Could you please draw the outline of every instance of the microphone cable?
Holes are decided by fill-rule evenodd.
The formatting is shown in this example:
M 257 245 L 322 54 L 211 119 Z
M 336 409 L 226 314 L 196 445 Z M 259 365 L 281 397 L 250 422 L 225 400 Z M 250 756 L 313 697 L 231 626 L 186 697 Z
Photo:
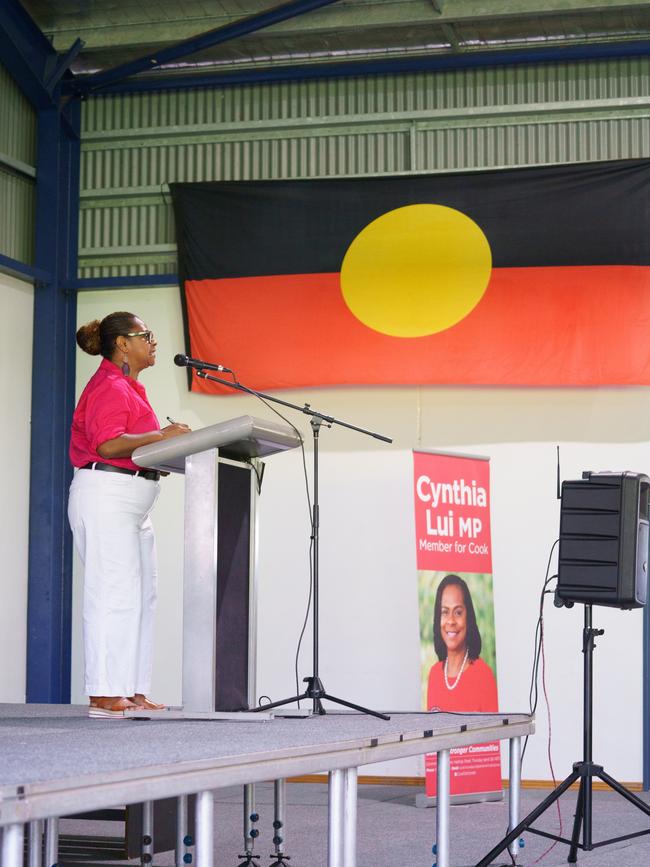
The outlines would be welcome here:
M 299 438 L 301 452 L 306 495 L 309 514 L 310 537 L 309 554 L 309 587 L 308 598 L 303 622 L 297 644 L 295 658 L 294 669 L 296 688 L 296 695 L 300 694 L 298 669 L 300 652 L 312 605 L 313 593 L 313 557 L 314 531 L 312 503 L 304 442 L 304 437 L 294 423 L 292 422 L 264 398 L 258 394 L 254 395 L 267 407 L 290 426 Z M 234 382 L 238 384 L 238 379 L 233 371 Z M 298 709 L 301 701 L 297 701 Z
M 556 574 L 550 575 L 552 559 L 559 542 L 559 538 L 554 541 L 550 550 L 543 584 L 540 595 L 538 618 L 535 631 L 533 661 L 529 694 L 529 711 L 531 715 L 536 713 L 539 699 L 539 684 L 540 662 L 542 673 L 542 688 L 547 709 L 548 723 L 548 733 L 547 752 L 554 786 L 556 786 L 555 775 L 551 755 L 551 714 L 545 678 L 546 670 L 546 661 L 544 649 L 544 604 L 547 596 L 553 592 L 547 586 L 557 578 Z M 524 740 L 520 761 L 519 775 L 521 780 L 524 759 L 529 738 L 528 734 Z M 544 858 L 554 847 L 558 841 L 556 841 L 551 845 L 532 863 L 536 864 Z M 562 818 L 559 800 L 557 805 L 560 828 L 560 836 L 562 833 Z M 508 849 L 513 865 L 515 861 Z
M 554 575 L 549 576 L 553 555 L 559 542 L 557 538 L 550 549 L 544 581 L 540 596 L 538 618 L 535 631 L 533 661 L 529 694 L 529 714 L 535 714 L 539 698 L 539 688 L 538 684 L 539 676 L 540 661 L 542 654 L 543 632 L 544 605 L 546 596 L 553 592 L 547 586 L 558 576 Z M 521 762 L 522 767 L 529 736 L 526 736 L 522 750 Z

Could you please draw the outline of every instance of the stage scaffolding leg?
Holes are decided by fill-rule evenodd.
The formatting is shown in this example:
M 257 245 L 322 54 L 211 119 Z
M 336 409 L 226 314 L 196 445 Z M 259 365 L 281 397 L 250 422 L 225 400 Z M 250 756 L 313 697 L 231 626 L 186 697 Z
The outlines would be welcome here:
M 328 846 L 328 867 L 343 867 L 343 835 L 344 813 L 344 770 L 329 771 L 329 783 Z
M 344 820 L 343 843 L 343 867 L 356 867 L 357 845 L 357 782 L 358 768 L 349 768 L 344 771 Z
M 436 867 L 450 867 L 450 754 L 449 750 L 442 750 L 437 752 L 437 799 L 436 822 Z
M 43 843 L 43 824 L 41 820 L 35 820 L 29 823 L 29 867 L 42 867 Z
M 254 784 L 245 784 L 243 788 L 243 826 L 244 848 L 244 856 L 250 860 L 252 856 L 254 848 L 254 842 L 259 834 L 259 830 L 253 826 L 258 821 L 259 817 L 255 809 L 255 788 Z
M 176 867 L 186 867 L 185 857 L 187 853 L 187 847 L 191 845 L 189 841 L 188 802 L 188 796 L 179 796 L 177 799 L 176 830 L 175 863 Z
M 509 739 L 509 817 L 508 832 L 510 832 L 519 824 L 520 818 L 520 795 L 521 773 L 521 739 L 517 737 Z M 515 858 L 519 852 L 519 840 L 514 840 L 508 848 L 511 855 Z
M 285 849 L 286 839 L 286 779 L 278 779 L 274 781 L 274 809 L 273 832 L 274 853 L 277 861 L 282 862 Z
M 153 862 L 154 844 L 154 804 L 151 800 L 142 803 L 142 828 L 141 851 L 141 861 L 142 867 L 147 867 Z
M 59 835 L 59 818 L 51 818 L 46 820 L 45 831 L 45 867 L 53 867 L 58 861 Z
M 4 826 L 2 837 L 2 867 L 22 867 L 23 863 L 24 831 L 24 827 L 21 823 Z
M 205 791 L 197 793 L 196 810 L 196 854 L 198 867 L 213 867 L 214 859 L 214 796 L 212 791 Z

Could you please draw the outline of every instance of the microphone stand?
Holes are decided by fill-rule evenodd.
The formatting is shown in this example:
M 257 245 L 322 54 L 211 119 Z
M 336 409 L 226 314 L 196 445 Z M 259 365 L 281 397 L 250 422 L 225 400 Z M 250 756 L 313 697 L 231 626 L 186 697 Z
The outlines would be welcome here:
M 313 473 L 312 533 L 313 617 L 313 674 L 303 680 L 307 685 L 303 693 L 251 709 L 253 712 L 264 711 L 306 699 L 313 700 L 313 713 L 323 715 L 326 711 L 321 704 L 323 699 L 384 720 L 391 719 L 388 715 L 372 710 L 327 693 L 319 675 L 319 485 L 319 439 L 320 429 L 323 423 L 328 427 L 336 424 L 391 444 L 392 439 L 382 435 L 342 421 L 314 410 L 306 403 L 301 406 L 227 380 L 207 374 L 204 370 L 197 370 L 196 375 L 202 379 L 209 380 L 301 412 L 311 417 L 310 424 L 312 429 L 314 450 Z

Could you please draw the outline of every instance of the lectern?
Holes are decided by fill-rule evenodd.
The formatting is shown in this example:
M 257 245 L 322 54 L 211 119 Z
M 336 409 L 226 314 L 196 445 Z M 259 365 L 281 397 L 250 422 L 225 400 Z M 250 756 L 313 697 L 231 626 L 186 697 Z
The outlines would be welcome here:
M 262 467 L 260 459 L 299 446 L 299 435 L 289 426 L 248 416 L 242 416 L 135 450 L 131 459 L 139 466 L 185 474 L 183 598 L 183 640 L 182 699 L 184 711 L 202 713 L 239 711 L 247 709 L 256 701 L 256 579 L 255 574 L 256 510 Z

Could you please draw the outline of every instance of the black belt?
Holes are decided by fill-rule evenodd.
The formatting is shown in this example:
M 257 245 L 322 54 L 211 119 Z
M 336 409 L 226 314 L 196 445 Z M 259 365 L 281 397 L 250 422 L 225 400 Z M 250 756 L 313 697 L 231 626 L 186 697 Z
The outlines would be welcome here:
M 120 473 L 138 476 L 150 480 L 159 481 L 161 475 L 159 471 L 151 470 L 135 470 L 99 462 L 90 462 L 79 469 L 86 469 Z

